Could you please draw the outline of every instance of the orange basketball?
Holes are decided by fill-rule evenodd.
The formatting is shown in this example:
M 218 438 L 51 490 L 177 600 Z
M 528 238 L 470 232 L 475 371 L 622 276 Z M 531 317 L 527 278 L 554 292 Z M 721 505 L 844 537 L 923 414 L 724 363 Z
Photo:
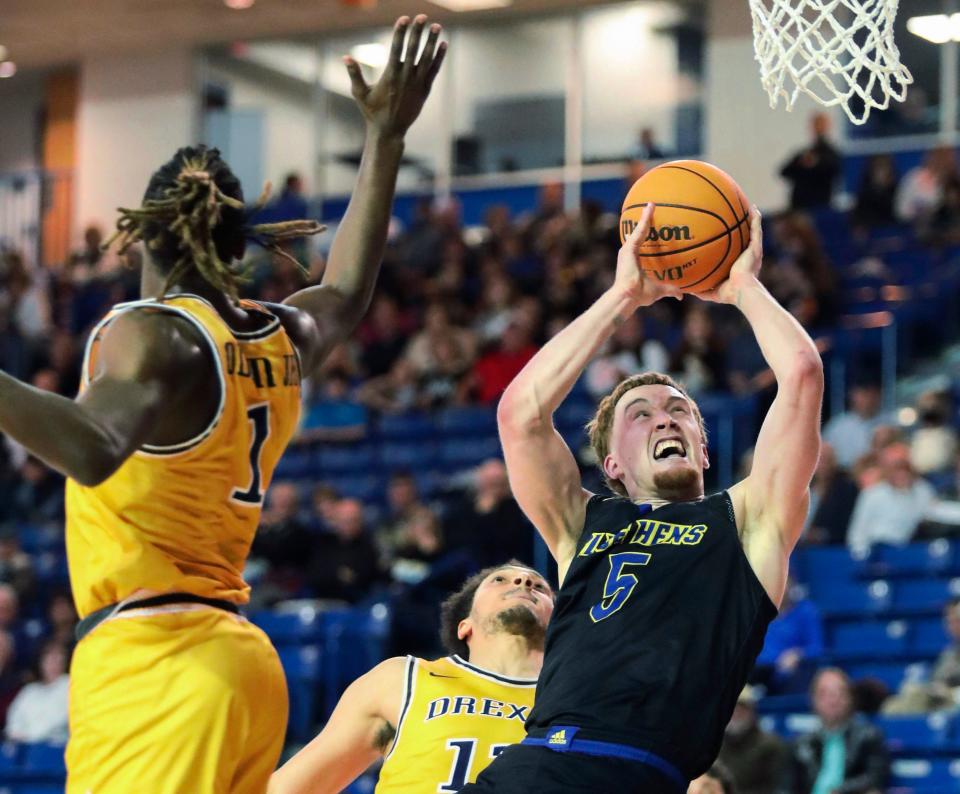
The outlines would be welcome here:
M 676 286 L 685 292 L 698 293 L 715 288 L 726 278 L 733 263 L 750 243 L 749 202 L 736 182 L 722 170 L 710 164 L 694 160 L 680 160 L 656 166 L 636 181 L 626 196 L 621 213 L 620 232 L 621 242 L 634 230 L 646 205 L 651 202 L 656 205 L 649 233 L 638 249 L 640 265 L 649 275 Z

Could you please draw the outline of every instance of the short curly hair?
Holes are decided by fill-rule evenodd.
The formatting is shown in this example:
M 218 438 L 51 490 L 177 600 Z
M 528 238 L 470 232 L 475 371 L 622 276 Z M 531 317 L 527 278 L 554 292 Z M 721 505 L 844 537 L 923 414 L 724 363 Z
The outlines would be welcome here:
M 455 654 L 469 661 L 469 645 L 457 635 L 460 622 L 469 616 L 472 609 L 476 592 L 486 577 L 498 570 L 514 567 L 528 570 L 544 578 L 536 569 L 516 559 L 511 559 L 502 564 L 486 568 L 469 577 L 458 590 L 446 598 L 441 605 L 441 619 L 440 638 L 444 648 L 451 654 Z M 555 600 L 556 595 L 550 592 Z
M 614 421 L 616 405 L 624 394 L 637 387 L 648 385 L 665 385 L 675 389 L 688 399 L 698 422 L 704 445 L 707 441 L 707 431 L 703 417 L 696 403 L 690 396 L 685 387 L 666 374 L 650 371 L 628 377 L 620 382 L 613 391 L 602 399 L 593 418 L 587 423 L 586 428 L 591 445 L 597 457 L 598 466 L 603 473 L 606 485 L 618 495 L 627 496 L 626 490 L 622 483 L 607 476 L 602 464 L 610 451 L 610 435 Z

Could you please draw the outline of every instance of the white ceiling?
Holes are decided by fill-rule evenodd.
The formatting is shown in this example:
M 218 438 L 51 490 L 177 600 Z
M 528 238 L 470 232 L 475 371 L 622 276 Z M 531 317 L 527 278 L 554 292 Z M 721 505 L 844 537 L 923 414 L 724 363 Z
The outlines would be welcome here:
M 91 56 L 151 49 L 168 49 L 175 46 L 190 47 L 205 44 L 285 36 L 299 36 L 390 25 L 399 15 L 424 12 L 441 22 L 502 19 L 511 16 L 549 12 L 600 4 L 605 0 L 515 0 L 510 8 L 485 12 L 455 13 L 424 0 L 374 0 L 370 8 L 348 0 L 257 0 L 252 8 L 240 11 L 227 8 L 221 0 L 0 0 L 0 45 L 5 45 L 20 69 L 70 64 Z

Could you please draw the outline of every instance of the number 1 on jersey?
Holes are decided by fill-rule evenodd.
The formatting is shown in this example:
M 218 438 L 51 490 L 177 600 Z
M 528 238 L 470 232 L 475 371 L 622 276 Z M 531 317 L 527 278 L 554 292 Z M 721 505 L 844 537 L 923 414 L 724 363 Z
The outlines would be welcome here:
M 250 461 L 252 473 L 249 487 L 245 491 L 235 487 L 230 495 L 232 499 L 248 505 L 261 505 L 263 500 L 262 482 L 260 457 L 263 445 L 269 435 L 269 403 L 262 403 L 249 408 L 247 412 L 248 420 L 252 423 L 253 433 L 250 449 Z
M 604 585 L 603 598 L 599 604 L 595 604 L 590 610 L 590 616 L 594 623 L 599 622 L 609 617 L 620 609 L 624 605 L 631 595 L 638 582 L 636 575 L 622 572 L 625 567 L 631 565 L 646 566 L 651 558 L 652 554 L 641 552 L 621 552 L 609 556 L 610 571 Z

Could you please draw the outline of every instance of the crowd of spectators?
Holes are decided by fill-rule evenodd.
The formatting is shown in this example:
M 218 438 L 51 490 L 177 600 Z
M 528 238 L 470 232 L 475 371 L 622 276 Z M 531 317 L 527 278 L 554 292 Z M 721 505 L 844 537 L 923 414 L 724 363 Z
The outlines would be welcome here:
M 331 353 L 321 378 L 305 384 L 303 417 L 296 444 L 352 444 L 366 439 L 374 416 L 465 405 L 494 405 L 505 387 L 545 341 L 587 307 L 611 283 L 618 245 L 617 218 L 589 200 L 576 212 L 565 211 L 562 185 L 546 184 L 533 211 L 513 218 L 505 207 L 491 206 L 481 227 L 465 227 L 456 199 L 422 200 L 406 229 L 395 223 L 375 297 L 356 335 Z M 493 458 L 472 471 L 452 475 L 443 495 L 421 496 L 413 471 L 395 470 L 389 482 L 386 509 L 375 510 L 323 483 L 273 482 L 246 574 L 252 583 L 255 610 L 300 597 L 358 604 L 374 595 L 394 601 L 396 651 L 433 653 L 437 602 L 471 570 L 509 558 L 533 560 L 533 534 L 512 497 L 502 462 Z M 960 519 L 960 457 L 951 394 L 941 389 L 918 396 L 911 422 L 884 412 L 877 382 L 858 378 L 849 390 L 849 408 L 828 421 L 803 544 L 846 544 L 860 556 L 877 546 L 955 532 Z M 18 733 L 19 714 L 40 708 L 55 715 L 41 724 L 55 738 L 75 615 L 68 595 L 37 593 L 38 554 L 21 548 L 19 527 L 30 524 L 43 550 L 62 544 L 63 479 L 8 439 L 0 441 L 0 722 L 8 715 L 8 736 Z M 5 251 L 0 262 L 0 368 L 41 388 L 71 397 L 77 393 L 84 340 L 92 326 L 114 303 L 139 297 L 138 250 L 120 256 L 100 250 L 104 231 L 91 225 L 77 251 L 62 266 L 48 270 L 31 266 L 17 251 Z M 759 395 L 762 407 L 774 384 L 748 326 L 737 313 L 695 300 L 661 302 L 623 322 L 587 369 L 583 386 L 597 399 L 626 375 L 642 369 L 668 370 L 698 395 L 712 392 Z M 825 117 L 817 117 L 810 146 L 791 158 L 782 171 L 792 186 L 793 208 L 769 220 L 763 277 L 772 293 L 815 335 L 833 328 L 844 305 L 836 269 L 807 212 L 829 205 L 840 169 Z M 921 166 L 900 177 L 889 155 L 869 160 L 849 219 L 853 229 L 909 221 L 929 243 L 949 244 L 960 220 L 960 181 L 952 149 L 933 149 Z M 772 692 L 804 691 L 816 670 L 823 643 L 813 606 L 793 589 L 758 667 L 757 682 Z M 304 268 L 262 252 L 251 254 L 246 297 L 275 302 L 323 275 L 323 249 L 304 245 L 291 249 Z M 305 213 L 301 182 L 292 176 L 270 215 L 274 219 Z M 747 699 L 728 738 L 754 737 Z

